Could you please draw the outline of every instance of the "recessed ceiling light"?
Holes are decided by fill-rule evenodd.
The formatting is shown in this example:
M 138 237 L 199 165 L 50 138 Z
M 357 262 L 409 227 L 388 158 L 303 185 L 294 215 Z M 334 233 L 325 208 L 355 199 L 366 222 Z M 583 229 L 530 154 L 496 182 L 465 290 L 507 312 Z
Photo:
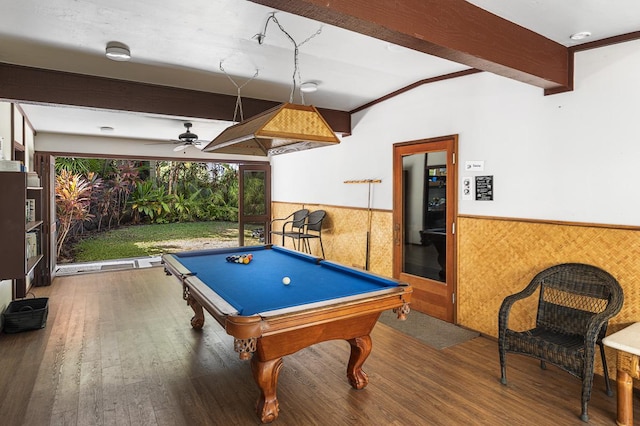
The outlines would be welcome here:
M 312 93 L 317 91 L 318 89 L 318 84 L 315 82 L 310 81 L 308 82 L 303 82 L 300 87 L 300 90 L 305 93 Z
M 106 47 L 106 54 L 107 58 L 116 61 L 126 61 L 130 60 L 131 56 L 129 48 L 125 44 L 118 42 L 109 42 Z
M 114 130 L 114 128 L 110 126 L 101 126 L 100 129 L 101 131 L 106 133 L 113 132 Z
M 570 38 L 573 40 L 582 40 L 591 36 L 591 32 L 587 31 L 581 31 L 583 32 L 578 32 L 571 35 Z

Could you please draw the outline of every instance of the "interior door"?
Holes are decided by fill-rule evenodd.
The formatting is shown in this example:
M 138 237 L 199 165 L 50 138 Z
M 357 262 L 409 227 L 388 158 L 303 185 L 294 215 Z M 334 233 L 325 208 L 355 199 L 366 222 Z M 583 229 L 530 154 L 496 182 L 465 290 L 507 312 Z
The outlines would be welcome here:
M 412 309 L 449 322 L 455 322 L 455 298 L 456 278 L 455 269 L 456 261 L 455 220 L 457 213 L 457 176 L 455 162 L 457 147 L 457 136 L 394 144 L 394 204 L 393 208 L 394 224 L 394 277 L 413 285 Z
M 271 217 L 270 207 L 271 205 L 271 195 L 270 164 L 266 163 L 262 164 L 243 164 L 239 166 L 239 194 L 238 198 L 239 210 L 239 246 L 244 246 L 245 229 L 254 232 L 261 233 L 263 243 L 271 230 L 269 228 Z

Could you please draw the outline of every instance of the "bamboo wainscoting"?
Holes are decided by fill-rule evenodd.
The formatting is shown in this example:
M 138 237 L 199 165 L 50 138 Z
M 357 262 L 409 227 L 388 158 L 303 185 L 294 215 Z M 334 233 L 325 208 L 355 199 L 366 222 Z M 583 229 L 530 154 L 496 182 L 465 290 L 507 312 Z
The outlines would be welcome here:
M 458 324 L 497 338 L 498 324 L 498 311 L 503 299 L 508 295 L 522 290 L 539 271 L 555 264 L 573 262 L 590 264 L 601 268 L 613 275 L 623 288 L 625 300 L 621 312 L 609 322 L 609 334 L 640 320 L 640 230 L 629 227 L 609 227 L 585 224 L 549 223 L 521 220 L 459 216 L 458 221 Z M 535 307 L 518 306 L 511 313 L 511 328 L 527 329 L 535 320 Z M 610 373 L 615 378 L 615 352 L 607 349 Z M 596 357 L 596 372 L 602 373 L 600 358 Z
M 626 295 L 622 311 L 610 321 L 610 332 L 616 331 L 631 323 L 640 321 L 640 232 L 637 228 L 568 223 L 555 223 L 514 219 L 459 216 L 457 220 L 458 266 L 457 277 L 457 324 L 497 338 L 497 315 L 502 300 L 508 295 L 522 290 L 538 272 L 554 264 L 573 262 L 592 264 L 610 272 L 620 283 Z M 346 265 L 364 268 L 366 258 L 367 209 L 323 205 L 274 202 L 272 206 L 272 217 L 285 217 L 300 208 L 327 210 L 327 215 L 322 232 L 326 258 Z M 370 271 L 387 277 L 392 277 L 392 211 L 372 210 Z M 515 327 L 524 327 L 535 321 L 535 312 L 515 307 L 511 317 Z M 320 255 L 319 245 L 312 241 L 312 254 Z M 293 248 L 291 239 L 286 239 L 285 246 Z
M 354 208 L 315 204 L 299 204 L 276 202 L 272 204 L 272 218 L 284 218 L 299 209 L 306 208 L 311 211 L 318 210 L 325 210 L 327 215 L 323 223 L 322 236 L 326 259 L 346 265 L 364 269 L 366 264 L 367 236 L 369 225 L 369 210 L 365 208 Z M 392 211 L 371 210 L 371 229 L 369 255 L 369 270 L 374 273 L 388 277 L 392 276 L 392 260 L 393 255 L 392 238 Z M 320 248 L 317 241 L 310 240 L 313 255 L 321 256 Z M 285 238 L 285 247 L 293 248 L 292 239 Z M 279 245 L 282 241 L 279 236 L 274 236 L 272 241 Z
M 457 314 L 458 324 L 492 337 L 498 336 L 498 310 L 505 297 L 524 288 L 537 273 L 548 267 L 559 263 L 578 262 L 598 266 L 613 275 L 624 289 L 625 299 L 622 311 L 609 322 L 610 333 L 616 331 L 631 323 L 640 321 L 640 230 L 636 228 L 567 223 L 556 223 L 513 219 L 459 216 L 457 222 L 458 251 Z M 301 208 L 328 211 L 321 234 L 327 259 L 363 269 L 366 259 L 367 209 L 330 206 L 326 205 L 282 203 L 272 204 L 272 217 L 284 217 Z M 392 215 L 390 211 L 372 210 L 370 268 L 372 272 L 389 277 L 393 274 L 393 248 Z M 512 325 L 524 327 L 535 321 L 535 312 L 514 308 L 511 318 L 517 323 Z M 312 253 L 320 255 L 319 245 L 312 241 Z M 291 238 L 284 245 L 293 249 Z
M 573 223 L 560 223 L 515 219 L 459 216 L 457 220 L 458 263 L 457 268 L 457 324 L 495 338 L 498 333 L 498 311 L 503 298 L 523 289 L 538 272 L 555 264 L 572 262 L 585 263 L 600 267 L 610 273 L 620 282 L 625 294 L 623 310 L 609 322 L 609 334 L 640 320 L 640 230 L 636 228 Z M 350 266 L 364 268 L 366 257 L 366 240 L 368 224 L 368 210 L 364 209 L 331 206 L 274 202 L 272 206 L 273 217 L 285 217 L 300 208 L 327 210 L 327 215 L 322 232 L 326 258 Z M 370 271 L 391 278 L 393 257 L 392 211 L 372 210 L 370 258 Z M 524 329 L 535 322 L 535 306 L 515 305 L 511 315 L 511 327 Z M 318 243 L 312 241 L 312 253 L 320 255 Z M 615 361 L 615 354 L 607 348 L 607 357 Z M 615 378 L 615 363 L 611 361 L 611 375 Z M 284 244 L 292 249 L 292 242 L 289 238 Z M 598 356 L 596 371 L 602 372 Z

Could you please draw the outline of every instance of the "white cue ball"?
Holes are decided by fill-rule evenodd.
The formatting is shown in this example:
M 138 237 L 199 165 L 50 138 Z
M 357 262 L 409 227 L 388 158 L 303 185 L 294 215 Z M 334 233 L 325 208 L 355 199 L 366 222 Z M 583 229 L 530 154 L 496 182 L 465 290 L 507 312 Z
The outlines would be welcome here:
M 282 279 L 282 283 L 285 285 L 289 285 L 291 281 L 289 277 L 285 277 Z

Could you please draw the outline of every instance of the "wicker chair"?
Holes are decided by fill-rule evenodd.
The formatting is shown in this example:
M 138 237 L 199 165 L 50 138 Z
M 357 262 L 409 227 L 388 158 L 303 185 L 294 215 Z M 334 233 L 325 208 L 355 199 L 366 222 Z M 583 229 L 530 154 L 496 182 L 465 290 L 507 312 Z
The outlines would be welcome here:
M 307 217 L 304 234 L 302 233 L 296 237 L 302 241 L 302 246 L 304 251 L 311 254 L 311 248 L 309 242 L 310 239 L 318 239 L 322 254 L 323 259 L 325 256 L 322 241 L 322 228 L 323 222 L 326 216 L 326 212 L 323 210 L 317 210 L 310 213 Z
M 299 249 L 295 245 L 299 240 L 298 236 L 304 232 L 305 222 L 309 213 L 309 209 L 301 209 L 296 211 L 284 218 L 279 218 L 271 220 L 271 229 L 273 229 L 276 222 L 283 222 L 282 225 L 281 230 L 277 231 L 271 231 L 270 234 L 282 236 L 282 244 L 284 247 L 286 237 L 292 238 L 294 243 L 294 248 Z
M 604 350 L 601 340 L 606 334 L 608 320 L 621 310 L 623 303 L 623 291 L 616 279 L 606 272 L 594 266 L 574 263 L 568 263 L 551 267 L 537 274 L 528 286 L 520 292 L 504 299 L 499 312 L 499 352 L 501 368 L 501 382 L 506 385 L 506 352 L 526 355 L 539 359 L 542 368 L 546 369 L 546 361 L 582 380 L 582 403 L 581 420 L 588 422 L 587 406 L 590 399 L 593 380 L 595 345 L 599 344 L 608 396 L 612 396 Z M 533 295 L 539 288 L 539 293 L 535 328 L 525 331 L 515 331 L 508 328 L 508 317 L 514 303 Z

